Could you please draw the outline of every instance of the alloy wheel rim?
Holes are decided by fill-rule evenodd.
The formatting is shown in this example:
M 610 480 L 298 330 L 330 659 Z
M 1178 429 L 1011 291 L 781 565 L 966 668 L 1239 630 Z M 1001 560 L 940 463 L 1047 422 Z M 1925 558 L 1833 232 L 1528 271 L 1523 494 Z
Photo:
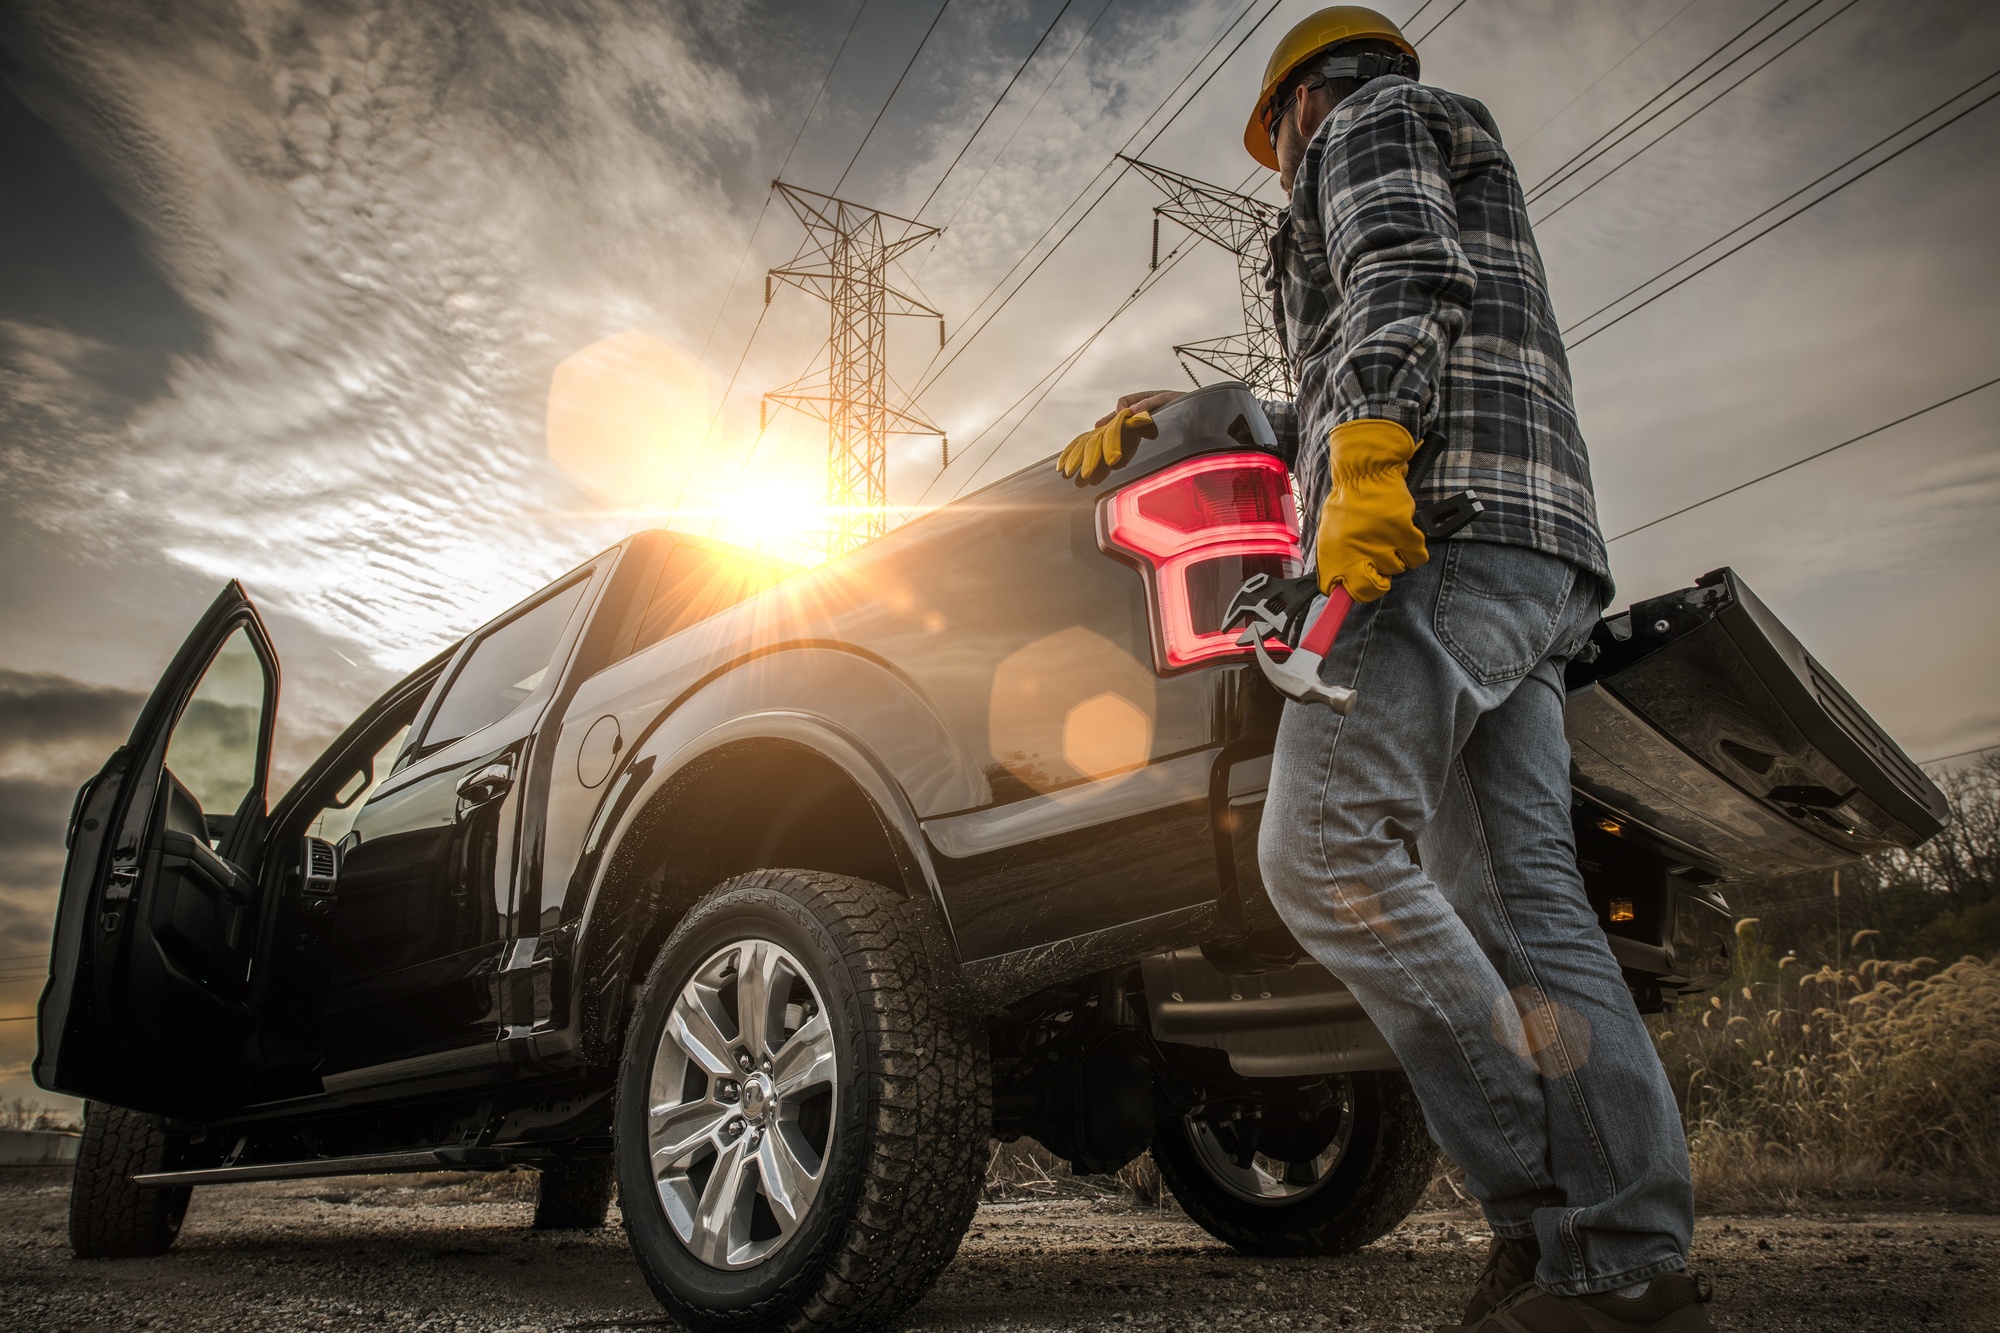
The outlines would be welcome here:
M 692 1257 L 713 1269 L 736 1270 L 755 1267 L 781 1248 L 803 1225 L 825 1180 L 837 1106 L 839 1072 L 825 1004 L 809 971 L 786 948 L 766 939 L 745 939 L 717 949 L 690 976 L 673 1003 L 654 1056 L 649 1086 L 647 1126 L 650 1166 L 667 1220 Z
M 1189 1138 L 1203 1171 L 1227 1192 L 1249 1203 L 1271 1206 L 1295 1203 L 1323 1188 L 1346 1152 L 1353 1130 L 1354 1118 L 1351 1100 L 1340 1107 L 1340 1124 L 1328 1145 L 1313 1157 L 1293 1162 L 1263 1153 L 1253 1153 L 1248 1167 L 1240 1165 L 1206 1120 L 1190 1116 L 1185 1118 Z

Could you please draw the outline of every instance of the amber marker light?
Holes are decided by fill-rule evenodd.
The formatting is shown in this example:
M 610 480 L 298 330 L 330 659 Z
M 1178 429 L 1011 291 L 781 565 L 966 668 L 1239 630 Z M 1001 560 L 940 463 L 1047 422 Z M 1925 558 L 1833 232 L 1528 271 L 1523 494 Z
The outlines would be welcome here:
M 1635 913 L 1632 899 L 1613 899 L 1610 906 L 1610 920 L 1614 923 L 1629 922 L 1635 920 Z
M 1622 832 L 1622 825 L 1619 821 L 1609 818 L 1603 818 L 1597 821 L 1597 826 L 1606 833 L 1615 835 Z

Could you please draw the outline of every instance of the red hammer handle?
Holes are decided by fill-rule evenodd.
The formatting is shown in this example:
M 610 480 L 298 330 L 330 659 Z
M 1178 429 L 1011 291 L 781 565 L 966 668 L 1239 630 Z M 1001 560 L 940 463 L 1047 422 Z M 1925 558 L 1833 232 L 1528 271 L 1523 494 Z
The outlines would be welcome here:
M 1300 651 L 1310 652 L 1323 659 L 1331 649 L 1348 613 L 1355 604 L 1345 585 L 1335 585 L 1329 594 L 1326 606 L 1306 634 L 1300 645 Z

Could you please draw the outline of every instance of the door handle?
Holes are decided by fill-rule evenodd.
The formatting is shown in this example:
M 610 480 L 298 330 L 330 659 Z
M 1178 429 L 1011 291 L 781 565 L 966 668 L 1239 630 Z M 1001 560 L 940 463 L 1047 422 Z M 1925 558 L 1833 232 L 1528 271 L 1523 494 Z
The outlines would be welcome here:
M 514 780 L 510 761 L 502 761 L 483 766 L 460 781 L 456 788 L 458 798 L 458 814 L 462 817 L 475 808 L 488 804 L 504 795 L 511 789 Z

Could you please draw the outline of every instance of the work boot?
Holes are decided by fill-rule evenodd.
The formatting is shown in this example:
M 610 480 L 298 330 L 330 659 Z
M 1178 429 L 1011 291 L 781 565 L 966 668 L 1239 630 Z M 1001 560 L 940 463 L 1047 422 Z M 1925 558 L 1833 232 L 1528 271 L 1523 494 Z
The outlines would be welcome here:
M 1470 1328 L 1467 1333 L 1714 1333 L 1706 1306 L 1712 1296 L 1707 1278 L 1675 1271 L 1654 1278 L 1643 1295 L 1632 1299 L 1611 1293 L 1576 1296 L 1559 1296 L 1532 1285 L 1517 1290 Z
M 1494 1237 L 1489 1250 L 1489 1256 L 1460 1322 L 1462 1327 L 1474 1327 L 1507 1296 L 1517 1289 L 1531 1283 L 1540 1257 L 1539 1241 L 1534 1234 L 1519 1238 Z

